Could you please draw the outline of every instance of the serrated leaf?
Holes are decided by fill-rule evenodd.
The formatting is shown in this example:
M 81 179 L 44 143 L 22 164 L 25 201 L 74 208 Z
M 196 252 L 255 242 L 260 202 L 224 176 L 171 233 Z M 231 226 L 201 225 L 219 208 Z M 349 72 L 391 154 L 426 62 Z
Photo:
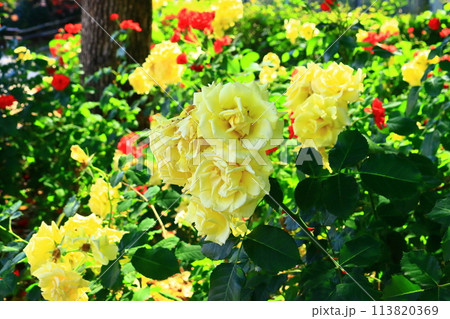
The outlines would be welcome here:
M 179 246 L 176 248 L 175 252 L 175 256 L 180 260 L 184 262 L 191 262 L 196 260 L 200 260 L 206 257 L 201 252 L 202 247 L 199 245 L 191 245 L 184 242 L 181 242 Z
M 415 284 L 410 281 L 405 277 L 401 275 L 393 275 L 391 280 L 384 289 L 383 294 L 383 300 L 416 300 L 424 290 L 419 287 L 421 286 Z
M 416 123 L 413 119 L 406 117 L 396 117 L 394 118 L 390 118 L 387 123 L 388 129 L 389 127 L 390 132 L 393 132 L 399 135 L 406 136 L 411 134 L 415 132 L 418 128 Z
M 135 253 L 132 258 L 131 262 L 134 267 L 138 272 L 147 277 L 157 280 L 163 280 L 179 272 L 179 267 L 178 262 L 173 252 L 167 249 L 158 247 L 153 249 L 139 248 Z
M 413 251 L 404 253 L 403 257 L 401 261 L 401 266 L 404 273 L 411 281 L 425 288 L 429 287 L 433 287 L 438 285 L 442 275 L 438 260 L 424 251 Z
M 173 237 L 166 238 L 160 241 L 152 247 L 154 248 L 158 248 L 159 247 L 169 249 L 169 250 L 174 248 L 178 243 L 181 240 L 177 237 L 175 236 L 171 236 Z
M 356 164 L 365 158 L 368 154 L 369 148 L 366 138 L 357 131 L 348 130 L 339 134 L 337 144 L 329 151 L 329 159 L 330 165 L 333 170 L 339 170 L 343 168 L 352 166 Z
M 274 273 L 291 268 L 298 264 L 300 260 L 299 252 L 294 239 L 284 231 L 276 227 L 265 225 L 260 225 L 251 232 L 243 242 L 244 248 L 247 254 L 253 262 L 269 272 Z
M 369 266 L 377 262 L 380 258 L 382 254 L 381 245 L 377 240 L 372 237 L 367 235 L 363 235 L 346 242 L 343 246 L 340 251 L 340 255 L 339 260 L 340 264 L 347 266 L 364 267 Z
M 450 227 L 450 196 L 447 197 L 438 201 L 435 205 L 431 212 L 426 215 L 428 218 L 445 226 L 446 227 Z
M 111 177 L 110 179 L 110 183 L 112 187 L 116 187 L 122 180 L 124 175 L 124 171 L 115 171 Z
M 242 270 L 238 264 L 221 264 L 215 268 L 211 274 L 210 279 L 210 288 L 208 296 L 208 300 L 213 301 L 236 301 L 240 300 L 241 290 L 245 283 L 245 278 L 244 274 Z

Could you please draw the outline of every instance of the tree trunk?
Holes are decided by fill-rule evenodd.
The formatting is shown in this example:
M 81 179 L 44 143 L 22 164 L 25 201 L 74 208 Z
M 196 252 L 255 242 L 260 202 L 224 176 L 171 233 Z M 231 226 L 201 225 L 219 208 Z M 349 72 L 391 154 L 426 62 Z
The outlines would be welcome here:
M 128 20 L 130 19 L 141 24 L 142 32 L 131 31 L 127 51 L 132 57 L 127 56 L 129 63 L 143 63 L 149 52 L 149 48 L 151 41 L 152 7 L 152 0 L 88 0 L 81 3 L 82 9 L 82 44 L 81 61 L 85 74 L 85 78 L 93 74 L 101 68 L 109 66 L 116 67 L 118 63 L 116 57 L 116 52 L 119 48 L 117 44 L 109 37 L 107 33 L 111 34 L 119 28 L 116 21 L 110 21 L 109 17 L 113 13 L 119 14 L 119 21 Z M 90 86 L 94 86 L 96 92 L 90 99 L 96 100 L 100 97 L 103 90 L 113 79 L 104 76 L 96 83 L 89 83 Z

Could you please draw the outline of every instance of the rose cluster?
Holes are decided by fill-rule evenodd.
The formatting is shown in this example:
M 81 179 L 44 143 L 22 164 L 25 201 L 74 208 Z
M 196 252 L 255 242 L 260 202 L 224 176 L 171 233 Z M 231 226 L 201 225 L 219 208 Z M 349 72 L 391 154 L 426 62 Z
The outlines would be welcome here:
M 291 84 L 286 94 L 286 106 L 291 112 L 291 116 L 293 120 L 293 133 L 305 147 L 314 147 L 321 153 L 325 166 L 329 168 L 328 163 L 326 149 L 333 146 L 336 142 L 339 134 L 350 122 L 348 114 L 348 104 L 357 101 L 360 93 L 363 88 L 362 82 L 364 78 L 361 68 L 354 75 L 354 69 L 346 65 L 333 62 L 325 69 L 314 63 L 309 63 L 306 68 L 302 66 L 296 68 Z
M 194 224 L 200 235 L 206 235 L 206 239 L 221 244 L 225 242 L 231 231 L 237 236 L 246 231 L 244 220 L 252 215 L 258 203 L 270 189 L 269 178 L 273 168 L 265 152 L 279 142 L 282 136 L 283 123 L 273 103 L 268 102 L 269 95 L 266 86 L 253 83 L 218 83 L 202 88 L 200 92 L 194 94 L 194 105 L 188 106 L 178 117 L 167 119 L 161 116 L 157 118 L 157 124 L 152 130 L 150 146 L 156 160 L 161 177 L 165 183 L 183 186 L 186 193 L 192 195 L 185 220 Z
M 293 45 L 299 36 L 305 40 L 309 40 L 318 35 L 320 31 L 316 28 L 316 24 L 310 22 L 301 24 L 300 20 L 291 18 L 291 19 L 285 21 L 286 37 Z

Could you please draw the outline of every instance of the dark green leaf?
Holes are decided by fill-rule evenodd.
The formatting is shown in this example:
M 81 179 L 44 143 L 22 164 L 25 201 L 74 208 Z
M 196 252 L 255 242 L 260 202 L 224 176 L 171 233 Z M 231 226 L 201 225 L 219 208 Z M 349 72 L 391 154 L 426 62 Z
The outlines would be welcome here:
M 124 175 L 124 171 L 115 171 L 111 177 L 110 179 L 110 183 L 112 187 L 115 187 L 121 182 Z
M 445 82 L 443 78 L 441 77 L 431 77 L 431 78 L 426 81 L 425 80 L 424 86 L 427 93 L 429 95 L 433 97 L 434 97 L 438 96 L 441 92 L 443 88 L 444 82 Z
M 413 119 L 406 117 L 393 117 L 395 118 L 390 118 L 387 123 L 387 125 L 390 131 L 395 133 L 399 135 L 406 136 L 411 134 L 415 132 L 418 128 L 416 123 Z
M 291 268 L 298 264 L 300 260 L 299 253 L 297 246 L 293 238 L 283 230 L 272 226 L 260 225 L 249 234 L 243 243 L 246 253 L 255 264 L 268 271 L 274 273 Z
M 311 178 L 307 178 L 298 184 L 295 190 L 295 199 L 298 207 L 302 210 L 308 210 L 316 206 L 319 201 L 322 190 L 322 185 L 320 181 L 316 179 Z
M 441 134 L 438 130 L 434 130 L 434 131 L 426 133 L 423 141 L 421 147 L 421 154 L 428 157 L 429 158 L 433 159 L 438 149 L 440 144 Z
M 358 203 L 359 195 L 359 187 L 354 177 L 341 174 L 339 174 L 322 181 L 322 199 L 328 212 L 340 218 L 347 218 L 353 213 Z
M 210 281 L 210 288 L 208 298 L 208 300 L 213 301 L 236 301 L 240 300 L 241 291 L 243 286 L 245 283 L 245 276 L 242 270 L 238 264 L 221 264 L 215 268 L 211 274 Z
M 17 276 L 11 273 L 5 276 L 1 279 L 0 280 L 0 298 L 4 298 L 12 294 L 16 288 L 17 284 L 18 278 Z
M 364 235 L 346 242 L 341 249 L 340 252 L 339 262 L 345 266 L 365 267 L 371 265 L 378 261 L 382 255 L 381 244 L 375 239 L 372 236 Z
M 182 242 L 181 242 L 179 246 L 176 248 L 175 255 L 177 258 L 183 262 L 190 262 L 202 259 L 206 257 L 201 253 L 202 247 L 199 245 L 192 245 Z
M 388 198 L 399 199 L 410 198 L 417 194 L 419 186 L 422 180 L 420 172 L 408 159 L 392 154 L 379 154 L 381 153 L 372 155 L 365 161 L 364 161 L 360 170 L 362 181 L 367 187 L 375 192 Z
M 163 239 L 153 246 L 153 248 L 157 248 L 159 247 L 169 249 L 169 250 L 174 248 L 178 243 L 180 240 L 178 237 L 174 236 Z
M 395 300 L 400 301 L 416 300 L 424 290 L 420 288 L 420 286 L 415 284 L 410 281 L 405 277 L 401 275 L 393 275 L 391 280 L 386 286 L 383 292 L 383 300 Z
M 73 195 L 66 204 L 63 210 L 64 214 L 68 217 L 73 217 L 80 206 L 80 201 L 77 200 L 75 195 Z
M 160 195 L 156 203 L 164 209 L 167 209 L 176 208 L 178 205 L 180 197 L 180 194 L 173 190 L 169 189 L 170 190 L 163 191 Z
M 141 231 L 137 232 L 132 232 L 124 234 L 124 235 L 119 243 L 118 247 L 120 252 L 126 249 L 129 249 L 135 247 L 144 245 L 148 243 L 148 236 L 145 231 Z
M 306 174 L 315 177 L 320 176 L 323 171 L 323 161 L 321 156 L 319 152 L 314 148 L 304 147 L 300 149 L 296 162 L 297 169 Z
M 123 201 L 122 201 L 118 204 L 117 209 L 117 211 L 118 213 L 123 212 L 127 210 L 131 207 L 133 203 L 133 199 L 128 199 Z
M 374 46 L 372 50 L 374 53 L 374 54 L 383 58 L 387 58 L 392 56 L 395 55 L 391 52 L 387 50 L 382 48 L 379 46 Z
M 178 262 L 173 252 L 167 249 L 163 248 L 148 249 L 144 248 L 139 248 L 133 256 L 131 262 L 134 267 L 138 272 L 147 277 L 157 280 L 163 280 L 179 272 L 179 267 Z
M 446 227 L 450 227 L 450 196 L 447 196 L 447 197 L 438 201 L 432 211 L 426 215 L 430 219 L 443 225 Z
M 102 274 L 101 281 L 102 286 L 108 289 L 117 289 L 121 287 L 123 278 L 121 271 L 120 263 L 116 260 L 112 261 L 107 265 L 102 266 L 100 274 L 101 273 Z
M 275 178 L 270 177 L 269 179 L 270 185 L 270 190 L 269 194 L 264 197 L 264 199 L 273 209 L 278 210 L 279 208 L 279 203 L 283 203 L 283 193 L 280 185 L 277 179 Z
M 421 86 L 416 86 L 411 88 L 409 93 L 408 95 L 406 113 L 405 111 L 406 116 L 411 116 L 409 115 L 415 114 L 416 110 L 415 110 L 417 102 L 419 96 L 419 92 L 421 88 Z
M 148 190 L 144 193 L 144 197 L 148 200 L 152 199 L 154 196 L 160 192 L 160 187 L 158 186 L 152 186 L 148 188 Z
M 450 227 L 449 227 L 446 232 L 443 238 L 442 242 L 442 246 L 444 261 L 449 261 L 450 259 Z
M 353 166 L 365 158 L 368 154 L 369 148 L 366 138 L 357 131 L 352 130 L 348 130 L 339 134 L 338 140 L 335 146 L 330 150 L 329 155 L 329 159 L 330 165 L 334 171 L 339 170 L 343 168 Z
M 442 273 L 438 261 L 435 257 L 430 255 L 424 251 L 412 251 L 404 254 L 401 262 L 401 266 L 404 273 L 411 281 L 425 288 L 430 287 L 436 286 L 439 282 L 442 276 Z
M 226 244 L 220 245 L 219 244 L 212 242 L 205 242 L 202 246 L 201 251 L 204 255 L 210 259 L 215 260 L 220 260 L 224 259 L 229 256 L 233 247 L 237 242 L 237 238 L 230 236 L 225 243 Z

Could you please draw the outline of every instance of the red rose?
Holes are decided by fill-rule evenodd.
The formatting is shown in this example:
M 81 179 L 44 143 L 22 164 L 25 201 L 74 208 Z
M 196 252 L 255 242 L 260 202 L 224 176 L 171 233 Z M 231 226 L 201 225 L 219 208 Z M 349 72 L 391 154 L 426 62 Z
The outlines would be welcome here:
M 55 90 L 60 91 L 64 90 L 70 83 L 70 78 L 62 74 L 55 74 L 53 77 L 52 83 L 51 83 Z
M 13 95 L 0 95 L 0 109 L 5 109 L 5 108 L 10 106 L 16 101 L 17 101 Z
M 428 25 L 431 28 L 429 29 L 435 30 L 439 30 L 440 28 L 441 23 L 439 19 L 437 18 L 433 18 L 429 20 Z
M 181 37 L 181 34 L 179 30 L 174 30 L 174 33 L 170 39 L 171 42 L 175 43 L 179 41 Z
M 331 9 L 329 5 L 325 2 L 321 4 L 320 7 L 323 11 L 330 11 Z
M 448 83 L 444 83 L 443 86 L 444 89 L 448 89 L 449 88 L 449 84 Z
M 82 27 L 82 25 L 80 24 L 76 24 L 68 23 L 70 24 L 66 24 L 64 28 L 66 32 L 71 34 L 75 34 L 81 31 Z
M 381 101 L 377 98 L 375 98 L 372 103 L 372 112 L 374 116 L 374 120 L 379 129 L 381 130 L 382 128 L 387 126 L 385 122 L 385 109 L 384 109 L 382 101 Z
M 110 16 L 110 20 L 113 21 L 119 19 L 119 15 L 116 13 L 112 13 Z
M 201 72 L 203 70 L 204 66 L 200 64 L 201 65 L 194 65 L 196 64 L 192 65 L 191 64 L 190 69 L 195 71 L 197 72 Z
M 184 53 L 182 53 L 178 55 L 176 60 L 177 64 L 186 64 L 188 61 L 187 54 L 183 52 Z
M 413 33 L 414 31 L 414 27 L 409 27 L 407 31 L 409 33 Z
M 135 144 L 139 138 L 139 134 L 133 132 L 131 133 L 126 135 L 121 138 L 117 146 L 117 149 L 122 153 L 126 155 L 131 154 L 136 158 L 143 156 L 143 149 L 149 146 L 148 144 L 137 146 Z
M 269 155 L 274 152 L 279 148 L 277 147 L 273 147 L 275 148 L 269 149 L 265 151 L 266 155 Z
M 54 47 L 50 47 L 49 49 L 51 54 L 52 54 L 53 57 L 56 57 L 58 52 L 58 48 Z
M 202 30 L 200 31 L 205 31 L 205 29 L 212 32 L 212 28 L 211 24 L 215 16 L 215 12 L 214 11 L 210 12 L 202 12 L 190 11 L 189 18 L 190 26 L 195 29 Z
M 132 20 L 125 20 L 120 23 L 120 28 L 126 30 L 126 29 L 130 29 L 134 30 L 138 32 L 141 32 L 142 30 L 139 23 Z
M 178 28 L 182 30 L 184 30 L 189 27 L 189 18 L 190 18 L 189 14 L 189 10 L 185 8 L 184 8 L 180 10 L 177 17 L 178 17 Z
M 216 39 L 216 40 L 214 43 L 214 50 L 216 53 L 220 53 L 223 51 L 223 47 L 224 45 L 228 45 L 232 43 L 232 39 L 227 35 L 221 38 Z
M 190 32 L 184 36 L 184 38 L 186 42 L 195 43 L 197 42 L 197 38 L 195 34 L 191 32 Z
M 330 5 L 333 5 L 335 3 L 333 2 L 337 0 L 326 0 L 324 1 Z
M 445 28 L 441 30 L 439 34 L 440 36 L 440 37 L 444 38 L 450 35 L 450 28 Z

